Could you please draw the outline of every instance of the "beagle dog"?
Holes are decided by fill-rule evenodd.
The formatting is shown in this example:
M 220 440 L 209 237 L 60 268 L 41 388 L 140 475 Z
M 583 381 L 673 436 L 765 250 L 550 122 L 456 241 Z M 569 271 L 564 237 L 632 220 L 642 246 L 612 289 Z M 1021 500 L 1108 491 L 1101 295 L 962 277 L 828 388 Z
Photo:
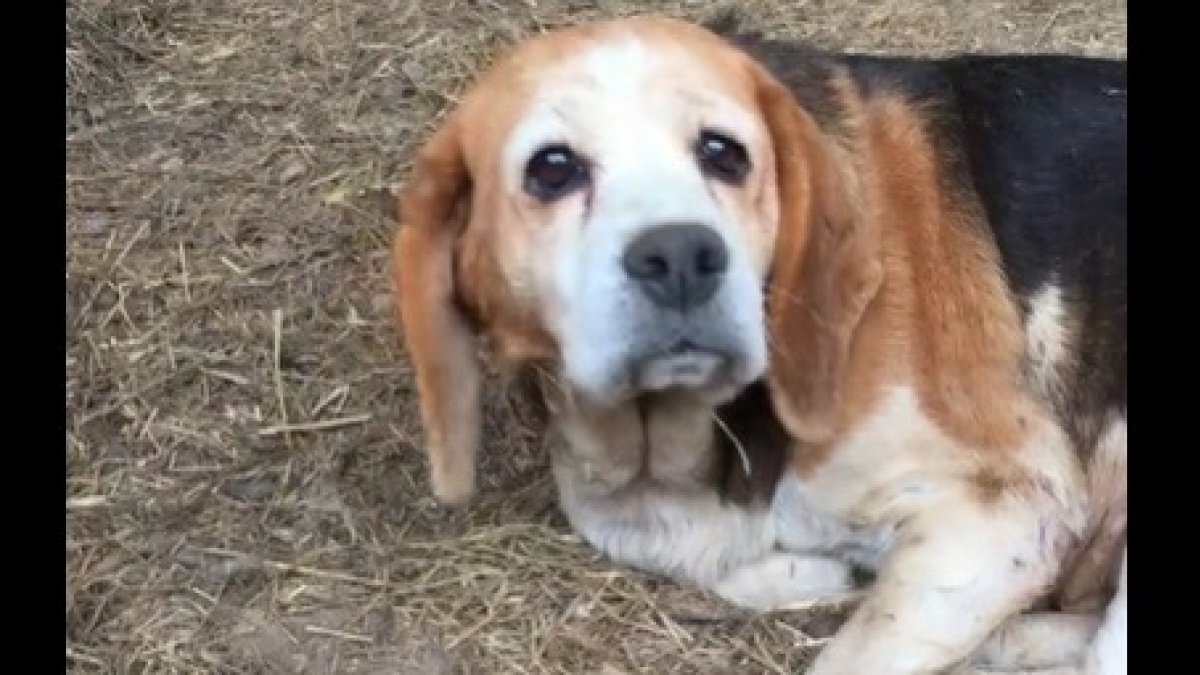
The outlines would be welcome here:
M 401 197 L 393 266 L 400 323 L 415 371 L 435 494 L 448 505 L 470 498 L 480 439 L 480 337 L 500 361 L 536 374 L 553 421 L 552 463 L 561 507 L 581 536 L 620 563 L 698 583 L 745 607 L 767 609 L 854 590 L 856 567 L 874 574 L 858 606 L 808 670 L 819 675 L 908 675 L 976 669 L 1044 673 L 1124 673 L 1126 629 L 1126 67 L 1123 61 L 1044 55 L 962 56 L 936 60 L 825 53 L 743 32 L 730 20 L 704 26 L 640 16 L 574 27 L 531 38 L 491 65 L 421 149 Z

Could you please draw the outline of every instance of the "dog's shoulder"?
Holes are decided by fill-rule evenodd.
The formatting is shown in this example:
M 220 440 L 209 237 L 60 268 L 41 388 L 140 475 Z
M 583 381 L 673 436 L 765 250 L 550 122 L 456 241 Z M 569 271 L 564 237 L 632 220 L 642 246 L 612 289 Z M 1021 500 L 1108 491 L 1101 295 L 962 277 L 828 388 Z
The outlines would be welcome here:
M 965 217 L 944 219 L 943 227 L 965 228 L 966 240 L 983 241 L 994 259 L 977 261 L 979 274 L 999 274 L 1017 305 L 1030 350 L 1028 366 L 1063 415 L 1082 419 L 1125 408 L 1126 397 L 1127 213 L 1127 66 L 1125 60 L 1046 53 L 959 54 L 931 57 L 833 52 L 800 41 L 772 38 L 744 27 L 736 15 L 724 15 L 707 24 L 777 76 L 828 135 L 846 135 L 852 106 L 862 110 L 882 100 L 904 108 L 902 119 L 916 120 L 936 168 L 934 184 L 924 187 Z

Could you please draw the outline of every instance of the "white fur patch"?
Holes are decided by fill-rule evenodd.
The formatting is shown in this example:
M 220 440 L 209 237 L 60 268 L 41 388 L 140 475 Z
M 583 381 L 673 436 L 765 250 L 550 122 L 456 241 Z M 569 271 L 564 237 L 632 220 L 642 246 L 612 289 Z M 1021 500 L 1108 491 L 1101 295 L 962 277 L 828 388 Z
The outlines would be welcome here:
M 992 634 L 981 648 L 976 651 L 971 660 L 971 665 L 987 670 L 1002 672 L 1037 670 L 1059 668 L 1082 662 L 1088 646 L 1099 625 L 1099 618 L 1091 615 L 1049 612 L 1025 614 L 1015 617 Z
M 1035 378 L 1046 391 L 1055 392 L 1061 387 L 1058 370 L 1070 357 L 1073 337 L 1071 333 L 1068 313 L 1059 286 L 1048 284 L 1030 298 L 1030 308 L 1025 330 L 1028 353 Z
M 737 605 L 762 611 L 798 609 L 814 601 L 824 601 L 849 592 L 853 587 L 852 571 L 843 561 L 828 557 L 812 556 L 781 552 L 772 552 L 735 569 L 713 586 L 715 592 L 724 599 Z
M 916 391 L 910 386 L 897 386 L 881 396 L 874 413 L 865 419 L 830 453 L 830 459 L 804 484 L 811 502 L 834 513 L 847 514 L 853 522 L 881 525 L 900 522 L 935 499 L 945 499 L 947 490 L 955 489 L 980 466 L 975 457 L 932 423 L 922 410 Z
M 721 366 L 721 357 L 708 354 L 681 354 L 666 356 L 656 360 L 647 365 L 641 376 L 639 384 L 641 388 L 650 391 L 662 390 L 672 387 L 697 388 L 709 382 Z
M 852 590 L 851 568 L 840 559 L 821 554 L 842 539 L 842 528 L 790 508 L 783 518 L 765 508 L 751 508 L 724 501 L 706 477 L 714 457 L 708 408 L 676 398 L 673 404 L 660 401 L 647 421 L 646 430 L 656 443 L 649 449 L 639 445 L 643 433 L 621 434 L 624 425 L 641 424 L 632 409 L 582 424 L 568 412 L 558 419 L 565 443 L 554 447 L 552 464 L 560 505 L 575 531 L 617 563 L 697 584 L 736 605 L 762 611 L 789 607 Z M 784 497 L 789 507 L 802 507 L 799 501 Z M 778 537 L 781 526 L 787 528 L 786 543 Z

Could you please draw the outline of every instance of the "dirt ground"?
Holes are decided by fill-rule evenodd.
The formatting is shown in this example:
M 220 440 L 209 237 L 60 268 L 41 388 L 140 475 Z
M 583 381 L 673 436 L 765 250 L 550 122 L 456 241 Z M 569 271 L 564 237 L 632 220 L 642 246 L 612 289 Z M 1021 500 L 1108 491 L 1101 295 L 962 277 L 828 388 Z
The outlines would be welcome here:
M 837 621 L 829 608 L 749 617 L 695 591 L 607 565 L 570 534 L 555 506 L 536 423 L 502 386 L 491 389 L 480 495 L 466 512 L 450 513 L 434 505 L 426 479 L 410 376 L 391 317 L 385 274 L 392 208 L 388 190 L 403 177 L 413 148 L 468 77 L 496 48 L 532 31 L 603 16 L 651 10 L 700 19 L 717 3 L 556 0 L 69 0 L 67 6 L 67 465 L 66 614 L 68 671 L 76 673 L 348 673 L 440 675 L 454 673 L 796 673 Z M 748 22 L 780 35 L 808 38 L 827 47 L 929 53 L 973 49 L 1125 55 L 1125 10 L 1123 2 L 766 0 L 744 3 Z

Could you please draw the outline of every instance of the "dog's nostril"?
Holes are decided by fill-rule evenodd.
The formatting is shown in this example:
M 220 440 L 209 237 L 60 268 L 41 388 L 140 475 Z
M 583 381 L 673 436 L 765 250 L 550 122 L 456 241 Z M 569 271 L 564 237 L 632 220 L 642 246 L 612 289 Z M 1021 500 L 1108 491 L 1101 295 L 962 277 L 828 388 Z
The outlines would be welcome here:
M 655 250 L 643 249 L 642 250 L 626 252 L 623 262 L 627 274 L 633 278 L 641 281 L 668 278 L 672 273 L 671 265 L 666 255 Z
M 718 242 L 717 246 L 706 244 L 701 246 L 697 251 L 695 263 L 697 272 L 703 275 L 723 274 L 728 269 L 728 256 L 727 249 Z
M 652 254 L 645 259 L 643 268 L 641 271 L 643 276 L 647 278 L 659 278 L 667 276 L 671 273 L 671 267 L 666 257 L 660 254 Z
M 626 250 L 622 262 L 627 274 L 638 283 L 648 297 L 659 306 L 682 311 L 705 302 L 714 295 L 729 265 L 728 251 L 720 234 L 708 227 L 694 224 L 675 224 L 656 228 L 637 237 Z

